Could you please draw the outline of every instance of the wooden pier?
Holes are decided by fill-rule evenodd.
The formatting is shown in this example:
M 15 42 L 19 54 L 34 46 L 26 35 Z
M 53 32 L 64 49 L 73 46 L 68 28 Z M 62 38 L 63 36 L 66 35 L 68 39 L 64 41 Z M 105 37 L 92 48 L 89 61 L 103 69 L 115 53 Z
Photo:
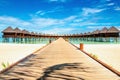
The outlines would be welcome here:
M 59 38 L 59 39 L 53 42 L 44 48 L 37 52 L 32 55 L 34 56 L 29 57 L 25 60 L 12 67 L 12 68 L 7 71 L 0 74 L 0 80 L 120 80 L 120 77 L 115 74 L 98 63 L 88 56 L 66 41 L 62 38 Z

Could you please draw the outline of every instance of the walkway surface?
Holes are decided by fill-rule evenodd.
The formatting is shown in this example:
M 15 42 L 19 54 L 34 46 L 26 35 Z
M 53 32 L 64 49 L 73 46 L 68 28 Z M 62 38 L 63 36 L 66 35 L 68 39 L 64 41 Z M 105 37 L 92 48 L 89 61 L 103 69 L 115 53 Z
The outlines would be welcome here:
M 92 59 L 90 58 L 79 50 L 64 40 L 65 39 L 60 38 L 59 39 L 55 41 L 46 47 L 34 54 L 32 55 L 34 56 L 30 57 L 24 61 L 15 66 L 6 72 L 5 72 L 2 74 L 0 74 L 0 80 L 120 80 L 120 77 L 119 77 L 101 65 Z

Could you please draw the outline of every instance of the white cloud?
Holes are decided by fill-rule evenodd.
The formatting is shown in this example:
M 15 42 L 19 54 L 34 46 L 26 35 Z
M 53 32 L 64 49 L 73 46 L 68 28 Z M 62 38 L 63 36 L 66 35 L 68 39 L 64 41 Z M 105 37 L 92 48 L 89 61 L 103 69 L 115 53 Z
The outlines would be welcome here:
M 89 26 L 86 28 L 92 29 L 96 29 L 96 27 L 94 26 Z
M 18 19 L 12 17 L 4 16 L 0 16 L 0 20 L 4 22 L 6 22 L 6 20 L 12 22 L 14 22 L 18 20 Z
M 52 2 L 53 1 L 59 1 L 57 0 L 48 0 Z
M 56 19 L 46 18 L 32 18 L 32 19 L 28 21 L 24 21 L 20 19 L 12 17 L 6 16 L 0 16 L 0 24 L 3 25 L 4 24 L 5 25 L 6 23 L 6 27 L 8 25 L 12 25 L 16 27 L 17 26 L 29 27 L 28 26 L 32 27 L 36 26 L 34 27 L 39 26 L 37 27 L 41 28 L 54 25 L 58 24 L 62 24 L 62 21 Z M 5 27 L 5 26 L 4 25 L 4 27 Z
M 36 14 L 39 14 L 43 11 L 37 11 Z
M 76 19 L 72 22 L 78 23 L 83 21 L 85 19 L 81 18 L 83 19 Z
M 90 8 L 83 8 L 82 11 L 83 9 L 83 14 L 84 16 L 88 16 L 89 14 L 93 14 L 101 12 L 105 10 L 106 9 L 102 9 Z
M 49 34 L 57 34 L 55 33 L 60 34 L 65 33 L 69 33 L 75 29 L 73 28 L 53 28 L 48 30 L 44 30 L 41 32 Z
M 40 11 L 38 11 L 34 14 L 39 15 L 44 15 L 45 13 L 45 12 L 38 10 Z
M 120 30 L 120 26 L 118 26 L 119 31 Z
M 120 7 L 116 7 L 115 10 L 120 11 Z
M 1 29 L 2 31 L 5 27 L 12 26 L 13 28 L 18 27 L 22 29 L 25 29 L 29 31 L 34 31 L 46 33 L 59 34 L 64 33 L 68 33 L 72 32 L 73 34 L 73 32 L 78 30 L 78 28 L 83 28 L 83 26 L 96 26 L 103 25 L 101 26 L 108 25 L 113 25 L 110 23 L 98 23 L 94 21 L 94 22 L 90 19 L 91 20 L 87 19 L 84 20 L 85 17 L 80 17 L 80 15 L 74 15 L 67 17 L 68 18 L 60 19 L 46 18 L 38 17 L 34 17 L 27 21 L 22 20 L 14 17 L 6 16 L 0 16 L 0 26 L 2 27 Z
M 108 3 L 110 4 L 106 4 L 109 6 L 112 6 L 116 3 Z
M 0 26 L 3 28 L 1 29 L 2 31 L 5 27 L 12 26 L 13 28 L 18 27 L 25 29 L 27 27 L 33 26 L 34 25 L 29 22 L 21 20 L 20 19 L 8 16 L 0 16 Z
M 21 20 L 20 19 L 8 16 L 0 16 L 0 24 L 4 24 L 17 26 L 26 26 L 31 25 L 31 23 Z
M 67 2 L 69 0 L 47 0 L 50 2 Z
M 112 0 L 105 0 L 109 2 L 110 1 Z
M 70 16 L 70 17 L 63 19 L 66 21 L 70 21 L 76 19 L 77 16 Z
M 111 27 L 109 26 L 105 26 L 97 25 L 99 26 L 94 25 L 96 26 L 87 26 L 88 29 L 92 29 L 97 30 L 95 29 L 100 29 L 100 30 L 105 27 Z
M 0 26 L 4 28 L 4 27 L 12 26 L 14 29 L 15 27 L 20 27 L 21 29 L 26 29 L 31 31 L 34 31 L 35 30 L 35 31 L 39 31 L 39 32 L 42 31 L 43 28 L 50 28 L 55 30 L 53 30 L 54 33 L 57 33 L 60 32 L 62 30 L 62 32 L 69 31 L 70 29 L 65 29 L 65 30 L 61 29 L 61 27 L 65 26 L 68 22 L 67 20 L 69 19 L 70 20 L 72 19 L 72 17 L 71 18 L 68 17 L 68 18 L 66 18 L 62 20 L 59 20 L 59 19 L 52 19 L 52 18 L 32 18 L 31 20 L 28 21 L 23 21 L 23 20 L 17 18 L 11 17 L 10 16 L 0 16 Z M 54 28 L 54 27 L 59 27 L 59 28 Z M 61 30 L 59 31 L 58 29 L 60 28 Z M 47 30 L 46 30 L 47 33 Z M 49 30 L 48 30 L 49 31 Z M 58 31 L 57 31 L 58 30 Z
M 62 11 L 64 9 L 63 6 L 58 6 L 53 8 L 52 8 L 49 10 L 39 10 L 34 13 L 35 14 L 30 14 L 31 17 L 37 17 L 47 15 L 58 12 L 58 13 Z
M 57 20 L 48 18 L 34 18 L 31 20 L 32 24 L 38 25 L 40 27 L 45 27 L 55 25 L 57 22 Z
M 56 12 L 53 8 L 52 10 L 46 11 L 38 11 L 34 14 L 37 14 L 34 16 L 39 16 L 40 15 L 41 16 L 47 14 Z

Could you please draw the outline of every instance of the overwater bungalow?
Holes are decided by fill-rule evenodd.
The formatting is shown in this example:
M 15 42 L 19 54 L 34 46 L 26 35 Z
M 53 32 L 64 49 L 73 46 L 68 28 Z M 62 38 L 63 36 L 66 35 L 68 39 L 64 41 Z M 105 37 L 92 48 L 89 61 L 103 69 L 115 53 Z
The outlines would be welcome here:
M 15 35 L 15 37 L 21 38 L 23 34 L 21 30 L 17 27 L 14 29 Z
M 80 32 L 79 36 L 80 40 L 83 40 L 83 36 L 84 37 L 82 32 L 81 34 Z
M 114 27 L 110 27 L 107 32 L 107 37 L 119 37 L 119 35 L 120 31 L 118 29 Z
M 23 38 L 22 37 L 23 33 L 22 32 L 19 28 L 16 27 L 14 30 L 15 34 L 15 39 L 14 37 L 15 42 L 19 42 L 18 43 L 22 41 Z
M 105 26 L 101 31 L 100 29 L 100 36 L 102 37 L 106 37 L 106 34 L 108 30 Z
M 91 41 L 91 36 L 92 38 L 91 34 L 92 36 L 91 32 L 87 32 L 89 33 L 86 33 L 87 41 Z
M 54 35 L 50 34 L 46 34 L 40 33 L 30 32 L 26 30 L 21 30 L 18 28 L 13 29 L 11 26 L 7 27 L 6 29 L 2 31 L 4 40 L 2 41 L 7 42 L 9 42 L 11 37 L 14 43 L 15 42 L 33 42 L 40 41 L 40 38 L 49 39 L 53 39 L 53 38 L 55 39 L 59 37 L 63 37 L 65 39 L 67 38 L 78 41 L 78 40 L 85 41 L 90 41 L 105 42 L 116 42 L 120 41 L 120 30 L 116 29 L 118 28 L 112 27 L 111 26 L 108 30 L 105 26 L 103 29 L 99 30 L 98 29 L 92 32 L 81 33 L 79 34 L 80 33 L 74 34 L 65 35 L 63 34 L 64 35 L 52 34 Z
M 107 33 L 108 29 L 105 27 L 101 30 L 100 31 L 100 42 L 105 42 L 106 41 Z
M 23 33 L 22 38 L 30 38 L 30 32 L 24 29 L 23 31 L 22 29 L 22 35 Z
M 4 38 L 3 41 L 4 42 L 9 42 L 9 38 L 15 38 L 15 33 L 14 29 L 10 26 L 8 27 L 2 31 L 3 35 L 2 37 Z
M 14 29 L 10 26 L 8 27 L 4 30 L 2 31 L 3 35 L 3 37 L 7 37 L 5 38 L 10 37 L 14 37 L 15 33 Z
M 97 41 L 98 42 L 100 38 L 100 29 L 99 31 L 98 29 L 93 32 L 94 37 L 94 41 Z
M 25 43 L 29 41 L 30 43 L 30 36 L 31 38 L 30 32 L 24 29 L 23 31 L 22 29 L 22 35 L 23 33 L 22 38 L 23 38 L 22 42 L 26 42 Z
M 118 42 L 120 36 L 119 33 L 120 35 L 120 30 L 119 30 L 116 28 L 112 26 L 113 27 L 110 27 L 106 33 L 106 37 L 108 38 L 107 41 L 114 42 Z

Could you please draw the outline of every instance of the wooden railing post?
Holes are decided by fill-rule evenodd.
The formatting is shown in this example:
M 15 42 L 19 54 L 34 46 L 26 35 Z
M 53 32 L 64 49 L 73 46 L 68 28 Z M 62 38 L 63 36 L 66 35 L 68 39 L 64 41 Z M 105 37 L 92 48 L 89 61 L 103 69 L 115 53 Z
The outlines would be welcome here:
M 82 43 L 80 43 L 80 50 L 83 50 L 84 48 L 84 44 Z

